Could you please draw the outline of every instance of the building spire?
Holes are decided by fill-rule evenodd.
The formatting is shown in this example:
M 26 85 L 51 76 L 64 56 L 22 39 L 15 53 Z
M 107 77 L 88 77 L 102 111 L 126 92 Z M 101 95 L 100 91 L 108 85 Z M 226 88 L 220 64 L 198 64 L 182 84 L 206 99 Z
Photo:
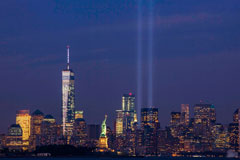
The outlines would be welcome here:
M 69 71 L 70 67 L 70 61 L 69 58 L 70 60 L 69 55 L 69 50 L 70 46 L 68 44 L 67 47 L 67 68 Z

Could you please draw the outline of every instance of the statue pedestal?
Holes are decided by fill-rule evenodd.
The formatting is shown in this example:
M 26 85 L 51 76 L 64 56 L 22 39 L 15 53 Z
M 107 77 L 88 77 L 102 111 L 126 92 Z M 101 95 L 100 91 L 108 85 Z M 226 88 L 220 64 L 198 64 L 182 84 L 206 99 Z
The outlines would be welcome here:
M 98 148 L 105 149 L 109 148 L 108 147 L 108 138 L 106 137 L 100 137 L 99 140 Z

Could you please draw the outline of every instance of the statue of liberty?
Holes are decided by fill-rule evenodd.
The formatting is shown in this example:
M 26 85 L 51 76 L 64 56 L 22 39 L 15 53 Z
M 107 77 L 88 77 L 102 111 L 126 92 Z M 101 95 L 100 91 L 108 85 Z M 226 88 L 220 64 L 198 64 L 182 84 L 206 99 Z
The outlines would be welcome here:
M 106 125 L 107 115 L 105 115 L 105 118 L 103 122 L 102 123 L 101 128 L 101 132 L 100 137 L 106 137 L 106 133 L 107 129 L 106 131 Z

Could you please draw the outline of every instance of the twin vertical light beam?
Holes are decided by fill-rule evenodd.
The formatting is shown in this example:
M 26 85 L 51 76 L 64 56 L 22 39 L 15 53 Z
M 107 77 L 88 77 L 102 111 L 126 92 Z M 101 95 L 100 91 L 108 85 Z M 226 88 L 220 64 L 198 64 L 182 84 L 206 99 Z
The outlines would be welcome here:
M 138 116 L 138 120 L 140 120 L 140 114 L 142 105 L 143 91 L 142 87 L 143 83 L 142 79 L 143 79 L 142 73 L 143 69 L 143 42 L 142 44 L 143 36 L 142 32 L 143 30 L 143 16 L 142 18 L 143 12 L 143 0 L 138 0 L 138 8 L 137 13 L 138 11 L 137 22 L 137 97 L 138 95 L 137 102 L 138 106 L 137 108 Z M 148 30 L 148 47 L 147 51 L 148 65 L 148 75 L 147 73 L 148 78 L 148 82 L 147 101 L 147 106 L 149 107 L 153 106 L 153 26 L 154 6 L 153 1 L 155 0 L 148 0 L 148 22 L 147 28 Z
M 137 25 L 137 97 L 138 95 L 137 102 L 138 105 L 137 110 L 138 122 L 140 122 L 140 115 L 142 104 L 142 77 L 142 68 L 143 70 L 142 63 L 142 0 L 138 0 L 138 8 Z
M 153 13 L 154 11 L 153 0 L 149 0 L 149 12 L 148 29 L 148 107 L 153 106 Z

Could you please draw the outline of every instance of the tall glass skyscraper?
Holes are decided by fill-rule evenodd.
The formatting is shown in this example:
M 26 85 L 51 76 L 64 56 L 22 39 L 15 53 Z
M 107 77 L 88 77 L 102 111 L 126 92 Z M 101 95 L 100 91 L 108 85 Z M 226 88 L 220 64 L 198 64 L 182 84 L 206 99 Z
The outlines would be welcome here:
M 134 122 L 137 122 L 137 119 L 135 107 L 135 95 L 134 95 L 131 93 L 127 94 L 124 94 L 122 97 L 122 104 L 123 120 L 123 131 L 125 131 L 131 129 L 132 126 Z
M 70 69 L 69 58 L 69 46 L 67 46 L 67 68 L 62 71 L 62 120 L 63 134 L 66 138 L 67 136 L 68 144 L 72 134 L 73 126 L 75 118 L 75 97 L 74 78 L 74 72 Z

